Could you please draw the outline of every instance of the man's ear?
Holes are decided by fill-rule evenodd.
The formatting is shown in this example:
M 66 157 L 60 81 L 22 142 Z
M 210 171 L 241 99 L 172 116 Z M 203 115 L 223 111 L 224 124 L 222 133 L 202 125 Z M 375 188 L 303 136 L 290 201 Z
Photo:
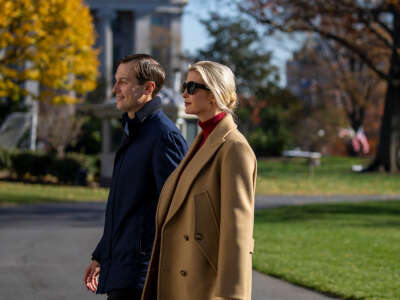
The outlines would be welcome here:
M 156 87 L 156 85 L 154 81 L 147 81 L 146 83 L 145 81 L 144 88 L 144 94 L 148 96 L 148 95 L 152 95 L 153 92 Z

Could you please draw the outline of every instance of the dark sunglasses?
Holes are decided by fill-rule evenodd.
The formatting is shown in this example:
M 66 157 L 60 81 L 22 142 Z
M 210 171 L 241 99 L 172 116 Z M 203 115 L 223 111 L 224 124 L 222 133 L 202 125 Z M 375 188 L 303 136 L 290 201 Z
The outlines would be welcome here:
M 210 90 L 206 85 L 198 83 L 191 81 L 188 82 L 184 82 L 182 85 L 181 93 L 184 93 L 186 89 L 187 91 L 187 93 L 191 95 L 193 95 L 194 94 L 196 89 L 198 88 L 206 90 Z

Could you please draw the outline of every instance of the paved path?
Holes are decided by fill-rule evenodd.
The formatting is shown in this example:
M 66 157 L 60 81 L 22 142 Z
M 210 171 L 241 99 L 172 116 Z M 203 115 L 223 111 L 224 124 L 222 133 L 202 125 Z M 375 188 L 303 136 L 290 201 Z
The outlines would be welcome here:
M 272 195 L 267 196 L 256 196 L 255 205 L 256 209 L 268 208 L 281 206 L 292 205 L 298 205 L 318 203 L 329 203 L 352 202 L 379 201 L 387 201 L 400 200 L 400 195 L 352 195 L 318 196 L 302 196 L 294 195 L 290 196 Z
M 89 261 L 90 254 L 100 237 L 102 229 L 105 203 L 83 203 L 75 204 L 62 203 L 56 204 L 10 207 L 0 207 L 0 300 L 72 300 L 106 299 L 104 296 L 90 295 L 82 285 L 82 274 Z M 297 287 L 280 280 L 254 272 L 253 283 L 253 300 L 313 300 L 334 299 L 313 292 L 303 288 Z M 256 198 L 256 208 L 264 208 L 277 206 L 319 202 L 329 202 L 360 201 L 366 197 L 290 197 L 269 196 Z M 368 200 L 379 199 L 395 199 L 396 197 L 389 197 L 377 196 L 368 198 Z

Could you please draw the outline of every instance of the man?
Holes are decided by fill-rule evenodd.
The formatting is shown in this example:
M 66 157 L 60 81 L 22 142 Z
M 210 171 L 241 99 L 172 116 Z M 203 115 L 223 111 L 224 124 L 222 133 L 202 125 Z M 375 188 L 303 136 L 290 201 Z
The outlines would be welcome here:
M 97 293 L 108 293 L 108 300 L 119 300 L 126 299 L 133 300 L 140 299 L 145 279 L 153 242 L 155 230 L 155 215 L 159 194 L 166 179 L 179 163 L 188 149 L 186 143 L 176 127 L 161 110 L 161 99 L 156 96 L 163 85 L 165 78 L 165 72 L 159 63 L 149 55 L 143 54 L 134 54 L 120 60 L 116 73 L 113 89 L 117 102 L 117 109 L 123 112 L 122 123 L 125 136 L 115 158 L 112 180 L 106 210 L 104 230 L 103 235 L 92 255 L 92 262 L 85 271 L 84 282 L 91 290 L 96 291 L 97 277 L 99 273 Z

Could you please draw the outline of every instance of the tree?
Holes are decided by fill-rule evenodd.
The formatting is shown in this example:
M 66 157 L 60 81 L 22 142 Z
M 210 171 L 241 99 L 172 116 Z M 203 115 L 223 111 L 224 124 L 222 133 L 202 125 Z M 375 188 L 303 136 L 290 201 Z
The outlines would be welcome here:
M 284 148 L 289 147 L 291 138 L 287 114 L 299 106 L 293 105 L 297 101 L 287 101 L 295 99 L 289 92 L 281 89 L 278 84 L 279 77 L 277 68 L 271 64 L 271 51 L 266 51 L 263 45 L 263 39 L 250 21 L 239 17 L 224 17 L 213 12 L 209 18 L 201 21 L 212 38 L 211 42 L 203 49 L 199 50 L 193 60 L 212 60 L 229 66 L 235 74 L 239 99 L 238 117 L 240 130 L 246 134 L 257 155 L 279 155 Z M 285 102 L 291 102 L 290 106 L 286 106 Z
M 85 113 L 85 115 L 82 119 L 83 123 L 79 134 L 75 141 L 70 141 L 66 149 L 67 152 L 75 152 L 92 155 L 96 155 L 101 153 L 101 144 L 102 140 L 101 133 L 102 122 L 101 118 L 93 114 L 89 114 Z
M 296 138 L 294 133 L 297 121 L 301 116 L 303 109 L 302 104 L 298 98 L 294 96 L 291 92 L 285 89 L 280 89 L 271 93 L 266 92 L 264 95 L 266 100 L 260 100 L 255 97 L 245 98 L 241 98 L 242 102 L 239 108 L 239 117 L 245 113 L 250 114 L 251 118 L 251 124 L 248 136 L 249 141 L 253 148 L 257 156 L 280 156 L 283 150 L 293 147 Z
M 303 81 L 312 83 L 308 89 L 308 99 L 318 100 L 318 103 L 325 102 L 326 107 L 330 109 L 334 109 L 346 118 L 348 124 L 340 125 L 353 128 L 352 134 L 362 135 L 363 129 L 366 132 L 371 132 L 371 112 L 380 112 L 384 97 L 384 82 L 356 56 L 351 52 L 332 41 L 321 40 L 318 36 L 313 35 L 305 41 L 304 45 L 299 51 L 295 52 L 293 60 L 287 65 L 288 79 L 291 83 Z M 350 146 L 351 154 L 355 154 Z M 321 92 L 317 96 L 315 92 Z
M 19 111 L 19 112 L 24 111 L 28 108 L 23 103 L 14 101 L 10 98 L 5 98 L 1 100 L 0 101 L 0 127 L 9 114 Z
M 56 105 L 42 101 L 40 104 L 40 110 L 38 129 L 38 140 L 46 145 L 47 150 L 55 151 L 60 159 L 65 157 L 65 148 L 76 140 L 81 131 L 81 127 L 84 121 L 84 118 L 76 115 L 76 106 L 73 104 Z
M 328 44 L 319 62 L 325 66 L 332 79 L 327 86 L 329 91 L 339 103 L 347 117 L 350 125 L 356 133 L 364 124 L 367 108 L 373 106 L 376 110 L 384 96 L 384 86 L 382 80 L 366 66 L 364 62 L 360 60 L 345 48 L 337 47 L 336 43 L 332 45 Z
M 262 39 L 260 35 L 248 20 L 240 18 L 223 17 L 215 13 L 211 13 L 210 18 L 201 21 L 212 38 L 212 41 L 203 49 L 199 50 L 193 60 L 212 60 L 229 66 L 235 75 L 239 94 L 248 96 L 253 95 L 260 96 L 259 94 L 267 88 L 271 90 L 278 89 L 277 83 L 279 79 L 277 68 L 271 64 L 271 51 L 265 51 L 262 45 Z
M 385 99 L 384 112 L 381 123 L 379 146 L 374 160 L 366 170 L 376 170 L 382 165 L 387 172 L 398 172 L 400 168 L 400 44 L 400 0 L 300 0 L 296 1 L 286 0 L 247 0 L 240 4 L 240 9 L 262 24 L 266 26 L 268 32 L 279 30 L 285 32 L 299 32 L 303 31 L 313 32 L 328 40 L 333 40 L 350 51 L 387 83 L 387 88 Z
M 97 51 L 93 49 L 95 34 L 89 10 L 80 0 L 0 0 L 0 97 L 9 97 L 17 100 L 30 93 L 24 86 L 25 82 L 30 80 L 37 81 L 40 87 L 40 93 L 30 95 L 36 99 L 50 101 L 54 103 L 75 103 L 87 92 L 94 89 L 96 80 L 98 63 L 97 58 Z

